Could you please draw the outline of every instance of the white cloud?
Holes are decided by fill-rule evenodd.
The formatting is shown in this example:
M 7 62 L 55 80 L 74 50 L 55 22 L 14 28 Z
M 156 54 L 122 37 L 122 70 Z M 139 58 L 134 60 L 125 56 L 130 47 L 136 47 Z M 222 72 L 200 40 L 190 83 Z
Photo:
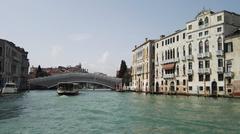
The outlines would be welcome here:
M 52 46 L 51 49 L 50 53 L 52 58 L 56 58 L 62 54 L 63 54 L 63 47 L 61 46 Z
M 107 60 L 109 56 L 109 52 L 107 51 L 105 51 L 101 56 L 98 61 L 98 62 L 103 64 L 106 63 Z
M 92 38 L 92 35 L 87 33 L 81 33 L 77 34 L 72 34 L 68 36 L 69 39 L 75 41 L 80 41 L 87 40 Z

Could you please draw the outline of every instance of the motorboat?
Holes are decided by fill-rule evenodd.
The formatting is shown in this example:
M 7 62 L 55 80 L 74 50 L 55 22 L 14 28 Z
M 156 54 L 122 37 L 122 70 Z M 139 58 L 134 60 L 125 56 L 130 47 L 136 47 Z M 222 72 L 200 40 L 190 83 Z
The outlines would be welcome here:
M 75 95 L 79 94 L 79 87 L 78 83 L 63 82 L 59 83 L 58 83 L 57 87 L 57 91 L 58 95 Z
M 15 83 L 5 83 L 5 85 L 2 90 L 2 94 L 10 94 L 17 93 L 18 92 L 17 87 Z

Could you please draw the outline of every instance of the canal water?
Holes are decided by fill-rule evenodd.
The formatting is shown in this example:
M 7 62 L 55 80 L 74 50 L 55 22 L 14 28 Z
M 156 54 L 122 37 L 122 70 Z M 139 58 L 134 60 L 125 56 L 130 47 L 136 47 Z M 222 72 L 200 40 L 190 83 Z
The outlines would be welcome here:
M 216 99 L 212 98 L 179 96 L 171 96 L 149 95 L 134 93 L 121 93 L 110 91 L 96 91 L 83 91 L 79 96 L 58 96 L 55 91 L 32 91 L 15 95 L 0 96 L 0 134 L 171 134 L 175 133 L 179 134 L 194 133 L 209 134 L 214 133 L 223 134 L 240 133 L 240 99 L 236 99 L 220 98 Z

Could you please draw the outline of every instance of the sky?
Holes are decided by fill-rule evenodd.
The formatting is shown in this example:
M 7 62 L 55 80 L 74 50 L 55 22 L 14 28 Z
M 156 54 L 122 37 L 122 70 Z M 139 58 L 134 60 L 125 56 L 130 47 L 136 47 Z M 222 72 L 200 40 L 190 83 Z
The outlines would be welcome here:
M 73 66 L 80 63 L 91 72 L 101 72 L 115 77 L 117 71 L 120 67 L 121 60 L 125 60 L 128 66 L 131 67 L 131 51 L 135 45 L 139 45 L 144 42 L 145 38 L 154 39 L 158 39 L 162 34 L 166 35 L 170 34 L 179 29 L 185 28 L 185 23 L 193 19 L 203 9 L 210 9 L 217 12 L 218 11 L 226 10 L 240 14 L 240 0 L 0 0 L 0 38 L 14 42 L 18 46 L 22 47 L 29 52 L 30 66 L 36 66 L 41 65 L 42 67 Z

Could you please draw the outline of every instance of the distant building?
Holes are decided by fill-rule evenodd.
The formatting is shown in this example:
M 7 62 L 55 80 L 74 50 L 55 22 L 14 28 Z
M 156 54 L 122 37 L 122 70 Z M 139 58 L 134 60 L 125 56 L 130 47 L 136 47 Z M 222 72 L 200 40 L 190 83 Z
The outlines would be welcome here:
M 20 89 L 27 89 L 28 84 L 27 83 L 28 78 L 29 60 L 27 57 L 28 56 L 28 52 L 27 52 L 22 48 L 18 47 L 13 43 L 9 41 L 1 39 L 0 40 L 0 86 L 3 87 L 6 82 L 12 82 L 16 83 L 17 87 Z
M 65 66 L 60 66 L 53 68 L 55 67 L 43 68 L 42 67 L 42 71 L 46 72 L 49 75 L 53 75 L 67 73 L 73 72 L 88 73 L 88 70 L 84 68 L 83 69 L 81 64 L 78 65 L 74 66 L 75 67 L 70 66 L 64 67 Z M 36 76 L 36 74 L 38 67 L 32 67 L 31 66 L 29 75 L 30 79 L 37 77 Z

